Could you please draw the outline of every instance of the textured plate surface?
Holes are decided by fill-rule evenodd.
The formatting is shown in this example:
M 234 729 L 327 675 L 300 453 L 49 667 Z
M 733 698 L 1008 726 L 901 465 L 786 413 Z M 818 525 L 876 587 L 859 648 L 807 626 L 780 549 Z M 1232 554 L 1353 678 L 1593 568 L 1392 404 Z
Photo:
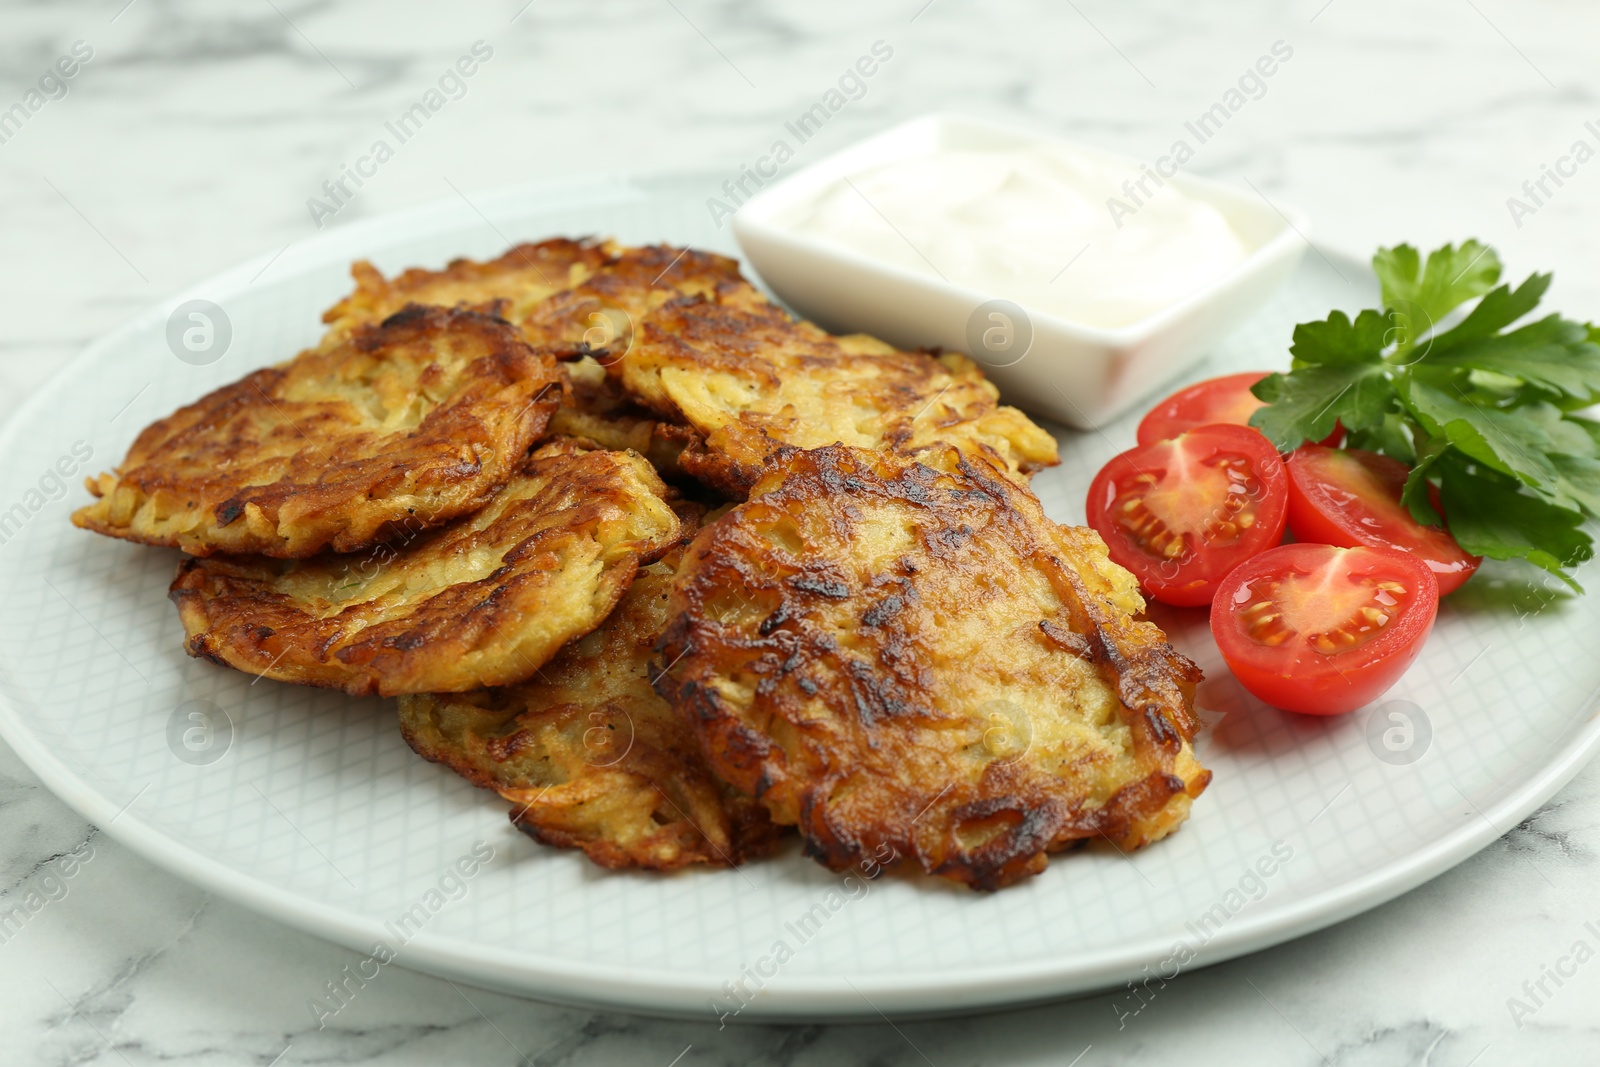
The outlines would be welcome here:
M 319 335 L 318 313 L 348 289 L 347 262 L 368 255 L 384 270 L 497 254 L 515 239 L 600 232 L 631 242 L 668 240 L 735 254 L 730 231 L 713 227 L 702 204 L 721 174 L 597 180 L 476 196 L 478 212 L 459 200 L 333 230 L 183 293 L 97 343 L 35 395 L 0 437 L 0 731 L 61 798 L 129 847 L 206 888 L 354 949 L 353 965 L 381 947 L 398 964 L 529 995 L 657 1012 L 704 1014 L 737 1009 L 736 985 L 753 997 L 737 1018 L 870 1016 L 979 1008 L 1058 996 L 1209 963 L 1285 940 L 1374 906 L 1447 869 L 1512 827 L 1571 777 L 1600 741 L 1594 713 L 1600 690 L 1600 595 L 1572 599 L 1531 572 L 1491 566 L 1446 605 L 1418 663 L 1378 707 L 1325 721 L 1279 714 L 1245 695 L 1219 663 L 1200 612 L 1158 611 L 1155 618 L 1207 672 L 1198 700 L 1212 724 L 1197 749 L 1217 777 L 1178 835 L 1130 858 L 1098 849 L 1057 856 L 1044 876 L 988 897 L 944 886 L 833 875 L 790 850 L 742 870 L 610 875 L 575 854 L 539 848 L 510 829 L 503 803 L 413 755 L 398 735 L 392 704 L 251 679 L 184 656 L 178 619 L 164 597 L 178 554 L 108 541 L 68 527 L 82 475 L 113 465 L 142 425 L 249 369 L 287 357 Z M 1313 253 L 1269 306 L 1190 376 L 1283 366 L 1292 323 L 1372 300 L 1372 281 L 1359 264 Z M 1081 522 L 1086 485 L 1104 459 L 1134 442 L 1132 418 L 1089 433 L 1060 432 L 1064 462 L 1034 484 L 1054 519 Z M 168 313 L 190 299 L 210 301 L 226 314 L 232 337 L 220 359 L 169 346 Z

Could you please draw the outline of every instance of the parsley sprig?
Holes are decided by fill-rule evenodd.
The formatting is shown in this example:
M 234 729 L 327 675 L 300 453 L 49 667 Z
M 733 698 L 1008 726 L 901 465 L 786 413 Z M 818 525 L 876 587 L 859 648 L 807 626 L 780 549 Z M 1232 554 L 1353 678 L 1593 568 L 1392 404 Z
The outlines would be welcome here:
M 1266 405 L 1250 421 L 1283 452 L 1326 437 L 1341 422 L 1347 446 L 1385 453 L 1413 467 L 1402 499 L 1420 523 L 1440 524 L 1428 488 L 1435 486 L 1452 534 L 1467 552 L 1495 559 L 1526 559 L 1579 588 L 1568 571 L 1593 556 L 1593 541 L 1581 527 L 1585 515 L 1600 516 L 1600 423 L 1575 413 L 1600 401 L 1600 329 L 1553 314 L 1531 319 L 1552 278 L 1536 273 L 1517 286 L 1500 284 L 1501 264 L 1492 248 L 1472 240 L 1422 256 L 1408 244 L 1379 250 L 1373 260 L 1384 308 L 1362 310 L 1353 320 L 1341 311 L 1294 328 L 1291 371 L 1269 376 L 1253 388 Z

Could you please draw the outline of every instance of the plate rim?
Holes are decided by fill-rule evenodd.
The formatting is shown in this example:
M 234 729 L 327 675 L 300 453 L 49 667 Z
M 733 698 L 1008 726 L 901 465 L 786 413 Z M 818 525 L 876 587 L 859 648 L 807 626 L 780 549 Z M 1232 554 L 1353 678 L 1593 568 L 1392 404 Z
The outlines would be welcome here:
M 1157 934 L 1083 956 L 937 971 L 926 974 L 780 977 L 730 1020 L 735 1023 L 972 1013 L 1061 999 L 1115 987 L 1170 947 L 1170 934 Z M 1392 900 L 1464 861 L 1507 833 L 1575 777 L 1600 748 L 1600 690 L 1599 686 L 1587 697 L 1584 722 L 1495 803 L 1424 847 L 1342 885 L 1312 892 L 1284 908 L 1260 914 L 1242 913 L 1202 948 L 1185 970 L 1198 969 L 1307 935 Z M 139 819 L 133 810 L 143 789 L 122 806 L 51 752 L 22 719 L 11 694 L 25 691 L 0 663 L 0 735 L 49 790 L 85 820 L 146 861 L 191 884 L 301 931 L 361 952 L 382 936 L 382 920 L 247 875 Z M 422 973 L 458 978 L 478 986 L 560 1003 L 704 1020 L 728 976 L 709 972 L 666 971 L 590 961 L 553 953 L 504 948 L 423 931 L 405 945 L 394 962 Z M 189 297 L 259 279 L 287 250 L 258 255 L 150 304 L 90 343 L 40 384 L 0 426 L 2 452 L 40 406 L 74 374 Z M 308 269 L 349 253 L 347 247 L 388 228 L 411 227 L 413 238 L 464 214 L 462 199 L 438 198 L 342 225 L 306 238 L 292 261 Z M 511 184 L 479 192 L 464 205 L 485 220 L 478 205 L 561 191 L 607 202 L 629 190 L 648 196 L 644 181 L 685 181 L 718 173 L 696 167 L 633 172 L 615 170 Z M 1368 273 L 1365 262 L 1319 240 L 1309 247 Z

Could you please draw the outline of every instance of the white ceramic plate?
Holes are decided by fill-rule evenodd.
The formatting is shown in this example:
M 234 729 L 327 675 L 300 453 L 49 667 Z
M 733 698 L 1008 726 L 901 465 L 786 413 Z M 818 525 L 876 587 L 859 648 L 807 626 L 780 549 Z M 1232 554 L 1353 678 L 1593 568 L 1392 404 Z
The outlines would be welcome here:
M 630 181 L 599 179 L 478 196 L 337 229 L 223 275 L 151 311 L 93 346 L 31 399 L 0 436 L 0 732 L 59 796 L 128 847 L 206 889 L 352 948 L 351 972 L 372 974 L 377 942 L 396 964 L 537 997 L 708 1017 L 730 982 L 756 993 L 739 1020 L 966 1010 L 1054 997 L 1213 962 L 1294 937 L 1374 906 L 1447 869 L 1513 826 L 1573 775 L 1600 740 L 1594 714 L 1600 683 L 1600 595 L 1566 598 L 1524 572 L 1489 568 L 1445 605 L 1424 654 L 1388 699 L 1410 703 L 1324 720 L 1281 715 L 1244 695 L 1219 664 L 1198 612 L 1159 614 L 1179 645 L 1208 671 L 1199 703 L 1224 717 L 1198 743 L 1216 779 L 1177 836 L 1132 857 L 1092 849 L 1056 857 L 1044 875 L 993 896 L 887 877 L 862 890 L 791 851 L 739 871 L 694 871 L 668 876 L 603 872 L 576 855 L 538 847 L 510 829 L 504 804 L 409 753 L 386 703 L 252 679 L 187 657 L 165 592 L 178 556 L 72 530 L 67 512 L 85 499 L 77 476 L 116 463 L 140 426 L 251 368 L 289 356 L 318 335 L 318 313 L 345 291 L 347 262 L 366 255 L 385 269 L 498 253 L 513 239 L 591 232 L 733 250 L 729 232 L 714 228 L 703 206 L 721 174 Z M 1354 261 L 1312 254 L 1264 311 L 1193 374 L 1282 365 L 1292 322 L 1371 300 L 1372 280 Z M 1060 433 L 1064 462 L 1034 483 L 1054 518 L 1078 522 L 1087 481 L 1107 457 L 1134 442 L 1131 418 L 1092 433 Z M 227 353 L 209 365 L 176 359 L 166 339 L 169 311 L 190 298 L 220 305 L 232 326 Z M 494 858 L 464 879 L 456 865 L 476 848 Z

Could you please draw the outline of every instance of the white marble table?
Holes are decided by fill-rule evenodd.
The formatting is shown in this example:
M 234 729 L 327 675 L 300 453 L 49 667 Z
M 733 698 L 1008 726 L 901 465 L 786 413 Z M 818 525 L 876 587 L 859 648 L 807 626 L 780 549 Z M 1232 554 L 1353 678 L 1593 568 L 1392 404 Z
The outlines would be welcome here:
M 83 0 L 0 8 L 0 110 L 19 100 L 79 40 L 93 56 L 0 147 L 1 260 L 0 416 L 87 342 L 156 298 L 313 231 L 307 199 L 366 151 L 377 130 L 481 38 L 494 54 L 415 142 L 396 154 L 327 224 L 532 177 L 628 167 L 751 162 L 875 40 L 889 43 L 894 57 L 804 151 L 818 154 L 898 119 L 938 108 L 1015 118 L 1152 159 L 1278 40 L 1294 55 L 1198 154 L 1191 167 L 1305 207 L 1330 242 L 1356 251 L 1399 238 L 1424 243 L 1475 235 L 1497 244 L 1515 272 L 1555 270 L 1555 304 L 1583 317 L 1600 314 L 1593 236 L 1600 224 L 1600 163 L 1588 164 L 1520 219 L 1506 202 L 1600 122 L 1600 83 L 1592 65 L 1600 12 L 1572 1 L 1514 5 L 1502 0 L 1253 0 L 1221 6 L 1166 3 L 922 0 L 891 3 L 511 0 L 453 5 L 338 4 L 313 0 Z M 727 1028 L 549 1007 L 396 970 L 320 1033 L 297 992 L 350 954 L 207 896 L 124 851 L 50 795 L 7 749 L 0 747 L 0 909 L 50 860 L 89 843 L 94 853 L 61 898 L 0 947 L 0 1061 L 9 1064 L 835 1064 L 1110 1064 L 1571 1065 L 1600 1063 L 1600 965 L 1580 967 L 1518 1025 L 1506 1005 L 1600 926 L 1600 770 L 1588 769 L 1543 810 L 1458 869 L 1382 908 L 1296 943 L 1178 978 L 1120 1032 L 1110 994 L 1005 1015 L 892 1025 Z

